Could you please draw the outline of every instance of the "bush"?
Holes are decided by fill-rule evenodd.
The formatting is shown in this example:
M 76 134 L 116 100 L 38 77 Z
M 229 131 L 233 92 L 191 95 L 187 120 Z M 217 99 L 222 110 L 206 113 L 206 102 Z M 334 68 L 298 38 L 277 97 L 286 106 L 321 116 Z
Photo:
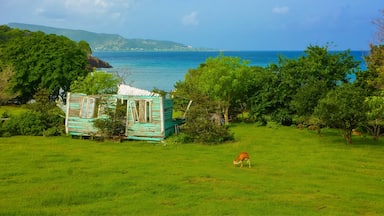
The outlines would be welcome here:
M 221 143 L 235 139 L 232 133 L 230 133 L 229 128 L 228 126 L 224 126 L 218 125 L 216 123 L 208 121 L 201 121 L 197 121 L 187 122 L 182 129 L 185 134 L 185 135 L 184 139 L 191 142 L 199 142 L 207 144 L 216 144 Z
M 39 112 L 29 111 L 14 117 L 3 123 L 3 133 L 8 133 L 13 136 L 16 135 L 29 135 L 40 136 L 46 128 L 42 121 L 41 122 L 42 116 Z
M 126 112 L 126 105 L 122 105 L 121 103 L 118 103 L 113 105 L 112 107 L 117 107 L 115 108 L 105 108 L 103 114 L 107 116 L 106 118 L 102 118 L 94 120 L 93 123 L 94 127 L 98 129 L 99 132 L 103 137 L 110 138 L 118 136 L 123 136 L 126 128 L 124 119 Z M 108 105 L 106 101 L 101 102 L 107 105 Z
M 47 129 L 43 132 L 43 136 L 59 136 L 64 134 L 65 133 L 64 131 L 64 127 L 61 127 L 55 126 Z
M 1 125 L 0 136 L 28 135 L 37 136 L 53 136 L 60 135 L 64 133 L 64 113 L 61 109 L 56 106 L 55 102 L 49 100 L 50 95 L 48 91 L 43 89 L 39 89 L 35 96 L 35 103 L 29 104 L 27 105 L 28 110 L 17 115 L 11 117 Z M 3 113 L 2 116 L 7 115 L 9 118 L 9 115 Z
M 0 135 L 3 136 L 27 135 L 34 136 L 55 136 L 60 135 L 64 133 L 64 121 L 63 117 L 59 116 L 55 112 L 48 114 L 44 114 L 40 112 L 34 111 L 27 111 L 19 115 L 13 116 L 3 123 L 0 131 Z
M 192 143 L 191 137 L 184 133 L 180 133 L 178 134 L 174 134 L 166 139 L 167 143 L 177 144 L 181 144 Z
M 9 118 L 10 116 L 7 111 L 5 111 L 1 114 L 1 118 Z

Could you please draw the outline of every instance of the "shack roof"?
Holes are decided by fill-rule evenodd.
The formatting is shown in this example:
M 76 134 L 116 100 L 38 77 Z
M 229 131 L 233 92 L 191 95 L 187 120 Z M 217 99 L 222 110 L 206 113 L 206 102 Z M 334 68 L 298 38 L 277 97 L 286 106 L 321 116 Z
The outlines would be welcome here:
M 128 85 L 120 84 L 118 87 L 118 95 L 122 95 L 137 96 L 159 96 L 159 94 L 155 93 L 145 90 L 133 87 Z

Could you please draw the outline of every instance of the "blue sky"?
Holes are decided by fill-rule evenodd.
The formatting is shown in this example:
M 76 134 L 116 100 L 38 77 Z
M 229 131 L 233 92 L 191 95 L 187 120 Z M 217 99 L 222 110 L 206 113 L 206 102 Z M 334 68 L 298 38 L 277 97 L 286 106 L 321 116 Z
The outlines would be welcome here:
M 374 37 L 377 27 L 372 24 L 373 20 L 381 17 L 379 10 L 384 10 L 384 0 L 378 0 L 240 0 L 236 1 L 232 0 L 0 0 L 0 25 L 15 22 L 43 25 L 63 28 L 78 29 L 101 33 L 115 33 L 127 38 L 137 38 L 174 41 L 195 47 L 213 48 L 225 50 L 303 50 L 309 45 L 324 45 L 331 43 L 330 48 L 336 50 L 368 50 L 370 43 L 374 42 Z

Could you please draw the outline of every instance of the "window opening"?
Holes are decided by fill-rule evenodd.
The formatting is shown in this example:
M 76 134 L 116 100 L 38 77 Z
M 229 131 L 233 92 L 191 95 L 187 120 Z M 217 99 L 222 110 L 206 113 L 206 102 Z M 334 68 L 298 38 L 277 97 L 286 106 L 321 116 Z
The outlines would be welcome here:
M 98 108 L 97 99 L 92 97 L 84 97 L 81 104 L 80 115 L 81 118 L 93 118 L 97 116 L 98 112 Z
M 150 100 L 136 100 L 131 104 L 134 106 L 131 106 L 132 110 L 132 115 L 134 122 L 144 123 L 148 122 L 152 122 L 152 101 Z

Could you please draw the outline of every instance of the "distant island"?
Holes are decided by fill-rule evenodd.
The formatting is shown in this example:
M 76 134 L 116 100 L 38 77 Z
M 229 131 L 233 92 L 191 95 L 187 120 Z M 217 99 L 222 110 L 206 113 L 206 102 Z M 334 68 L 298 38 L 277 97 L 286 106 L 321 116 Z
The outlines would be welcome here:
M 67 37 L 77 42 L 83 40 L 89 43 L 89 44 L 93 52 L 108 51 L 202 51 L 213 50 L 206 48 L 195 48 L 183 44 L 170 41 L 165 41 L 146 39 L 127 39 L 119 35 L 115 34 L 96 33 L 82 30 L 77 30 L 51 27 L 39 25 L 35 25 L 20 23 L 9 23 L 8 26 L 12 28 L 16 28 L 24 30 L 35 31 L 41 31 L 47 34 L 51 34 L 62 35 Z

